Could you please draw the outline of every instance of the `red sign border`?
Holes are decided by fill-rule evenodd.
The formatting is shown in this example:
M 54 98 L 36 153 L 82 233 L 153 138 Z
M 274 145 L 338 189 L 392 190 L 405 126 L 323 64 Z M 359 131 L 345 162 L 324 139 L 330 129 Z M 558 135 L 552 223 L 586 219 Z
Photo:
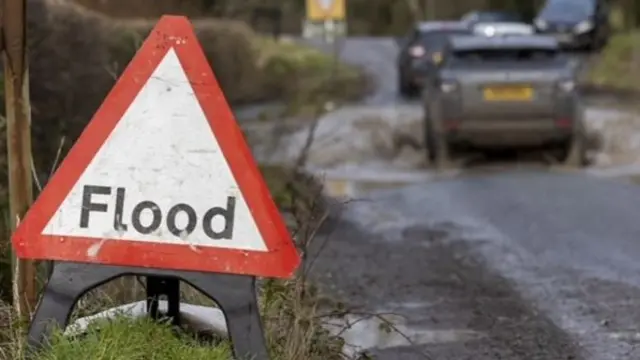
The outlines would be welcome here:
M 300 258 L 280 213 L 272 197 L 222 91 L 208 62 L 190 22 L 186 17 L 165 15 L 158 22 L 114 86 L 56 172 L 22 220 L 11 239 L 19 258 L 25 258 L 164 269 L 241 274 L 268 277 L 289 278 L 300 264 Z M 165 55 L 172 47 L 175 51 L 193 87 L 194 91 L 251 212 L 269 251 L 263 252 L 199 246 L 195 248 L 183 245 L 122 240 L 106 240 L 82 237 L 66 237 L 43 235 L 42 231 L 69 193 Z M 89 248 L 103 241 L 95 257 L 89 256 Z

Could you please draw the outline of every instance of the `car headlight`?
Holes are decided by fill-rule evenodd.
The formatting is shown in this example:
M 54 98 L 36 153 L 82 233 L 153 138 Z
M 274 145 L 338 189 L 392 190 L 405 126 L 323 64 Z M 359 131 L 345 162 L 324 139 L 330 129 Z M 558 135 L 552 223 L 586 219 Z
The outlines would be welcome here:
M 586 20 L 579 23 L 574 27 L 574 31 L 577 33 L 583 33 L 588 31 L 592 29 L 594 25 L 593 22 L 589 21 L 590 20 Z
M 576 86 L 575 81 L 571 80 L 563 80 L 558 83 L 558 86 L 562 91 L 567 92 L 571 92 L 574 90 Z
M 546 30 L 548 27 L 548 23 L 544 20 L 540 19 L 536 19 L 534 22 L 535 27 L 541 30 Z
M 490 26 L 489 26 L 484 29 L 484 33 L 485 35 L 490 37 L 496 35 L 496 29 L 494 27 Z
M 440 88 L 442 92 L 447 93 L 451 93 L 457 90 L 458 87 L 456 83 L 452 81 L 444 81 L 440 84 Z
M 425 55 L 426 53 L 426 52 L 423 46 L 417 45 L 418 46 L 413 46 L 409 48 L 409 54 L 413 57 L 421 57 Z

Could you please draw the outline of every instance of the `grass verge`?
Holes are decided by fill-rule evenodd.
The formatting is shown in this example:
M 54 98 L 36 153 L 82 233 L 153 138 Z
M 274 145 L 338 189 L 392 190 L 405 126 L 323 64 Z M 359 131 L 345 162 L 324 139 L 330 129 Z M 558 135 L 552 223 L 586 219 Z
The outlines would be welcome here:
M 114 319 L 97 322 L 79 339 L 63 336 L 61 332 L 56 332 L 52 340 L 50 349 L 39 354 L 36 360 L 73 360 L 77 359 L 108 360 L 139 360 L 148 359 L 181 360 L 185 359 L 202 360 L 227 360 L 232 358 L 229 344 L 225 341 L 213 341 L 198 339 L 177 331 L 168 323 L 159 323 L 146 318 L 142 318 L 134 320 L 123 317 L 119 317 Z
M 636 92 L 640 91 L 640 32 L 616 33 L 610 40 L 608 44 L 598 56 L 598 58 L 589 69 L 586 78 L 587 86 L 607 90 Z
M 341 103 L 357 100 L 370 91 L 372 85 L 369 78 L 362 69 L 348 64 L 343 63 L 330 54 L 285 40 L 277 41 L 271 38 L 257 37 L 253 43 L 259 54 L 258 63 L 264 74 L 267 87 L 284 99 L 288 99 L 287 114 L 315 114 L 317 110 L 317 104 L 329 101 Z
M 53 339 L 50 350 L 41 354 L 36 360 L 94 360 L 193 359 L 231 359 L 229 344 L 225 340 L 197 339 L 166 324 L 158 324 L 145 319 L 134 320 L 117 317 L 115 320 L 98 322 L 84 336 L 76 338 L 63 337 L 59 331 Z M 343 339 L 332 335 L 322 326 L 323 318 L 318 309 L 319 296 L 316 289 L 306 281 L 304 269 L 302 265 L 295 277 L 289 280 L 267 279 L 260 280 L 259 295 L 260 311 L 263 321 L 266 339 L 273 360 L 342 360 Z M 320 194 L 322 187 L 313 177 L 301 172 L 277 166 L 261 166 L 262 173 L 281 211 L 288 214 L 288 224 L 304 262 L 306 251 L 318 228 L 323 222 L 326 214 Z M 136 299 L 123 297 L 122 293 L 131 293 L 131 283 L 118 285 L 117 279 L 110 286 L 105 285 L 100 292 L 84 297 L 74 315 L 83 316 L 144 297 L 144 291 L 139 292 Z M 24 359 L 21 351 L 24 347 L 24 327 L 12 323 L 10 315 L 1 316 L 0 331 L 0 359 Z M 203 301 L 191 292 L 189 302 Z

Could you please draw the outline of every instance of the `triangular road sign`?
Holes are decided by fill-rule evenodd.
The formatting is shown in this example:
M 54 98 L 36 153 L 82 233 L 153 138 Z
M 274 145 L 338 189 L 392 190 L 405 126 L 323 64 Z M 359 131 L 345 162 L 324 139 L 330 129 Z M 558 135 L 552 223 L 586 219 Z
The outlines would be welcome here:
M 152 31 L 58 169 L 13 234 L 12 241 L 19 257 L 100 264 L 194 271 L 231 273 L 269 277 L 290 277 L 301 261 L 292 240 L 204 54 L 188 18 L 179 16 L 163 16 Z

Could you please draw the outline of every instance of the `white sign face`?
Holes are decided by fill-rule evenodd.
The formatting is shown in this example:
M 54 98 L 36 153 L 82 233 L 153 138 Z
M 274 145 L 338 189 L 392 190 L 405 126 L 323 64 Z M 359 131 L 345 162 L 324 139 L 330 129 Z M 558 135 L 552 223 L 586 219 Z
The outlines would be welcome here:
M 317 1 L 320 8 L 324 11 L 329 11 L 332 9 L 334 2 L 334 0 L 315 0 Z
M 43 235 L 86 237 L 110 241 L 137 241 L 260 251 L 267 251 L 266 246 L 251 213 L 191 86 L 175 51 L 170 49 L 80 178 L 43 231 Z

